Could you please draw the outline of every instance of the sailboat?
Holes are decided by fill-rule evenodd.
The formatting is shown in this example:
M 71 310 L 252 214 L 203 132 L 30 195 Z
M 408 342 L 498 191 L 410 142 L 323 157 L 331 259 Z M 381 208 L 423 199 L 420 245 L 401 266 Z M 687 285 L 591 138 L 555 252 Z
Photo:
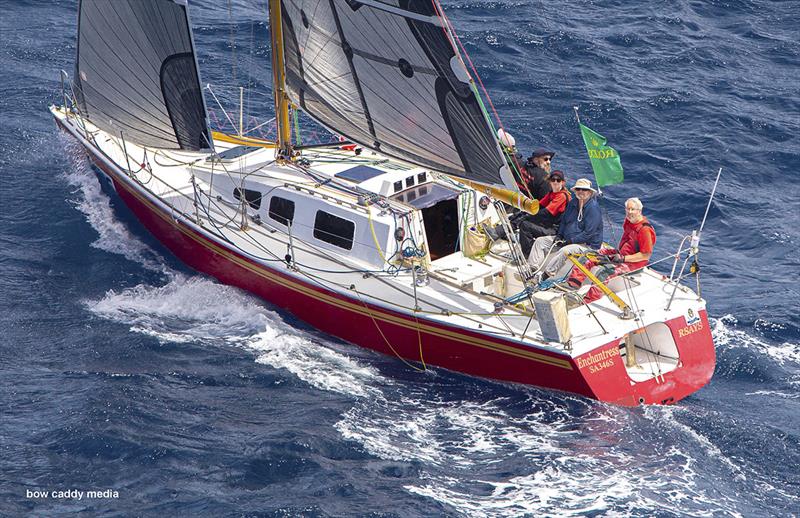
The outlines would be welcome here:
M 535 212 L 539 205 L 518 192 L 511 167 L 457 46 L 453 31 L 437 2 L 414 0 L 269 0 L 277 141 L 211 131 L 186 0 L 82 0 L 79 5 L 77 57 L 74 78 L 62 72 L 63 106 L 50 106 L 58 127 L 79 142 L 97 173 L 159 241 L 191 268 L 263 298 L 328 334 L 391 356 L 416 369 L 443 368 L 473 376 L 564 391 L 620 405 L 672 404 L 702 388 L 714 373 L 715 353 L 704 299 L 685 283 L 684 269 L 695 247 L 680 245 L 670 277 L 647 268 L 609 281 L 603 298 L 588 305 L 563 287 L 538 282 L 512 236 L 507 246 L 482 246 L 481 222 L 508 225 L 507 207 Z M 349 143 L 297 147 L 291 140 L 290 110 L 300 110 Z

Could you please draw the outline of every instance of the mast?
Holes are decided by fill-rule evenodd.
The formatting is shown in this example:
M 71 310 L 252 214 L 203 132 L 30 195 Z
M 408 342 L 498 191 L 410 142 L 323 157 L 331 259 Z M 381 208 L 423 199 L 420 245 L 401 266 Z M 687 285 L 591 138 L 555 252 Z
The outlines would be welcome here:
M 284 50 L 281 8 L 281 0 L 269 0 L 269 15 L 271 39 L 273 79 L 273 90 L 277 129 L 277 140 L 278 156 L 291 157 L 292 146 L 291 141 L 291 128 L 289 116 L 289 100 L 286 94 L 284 59 Z

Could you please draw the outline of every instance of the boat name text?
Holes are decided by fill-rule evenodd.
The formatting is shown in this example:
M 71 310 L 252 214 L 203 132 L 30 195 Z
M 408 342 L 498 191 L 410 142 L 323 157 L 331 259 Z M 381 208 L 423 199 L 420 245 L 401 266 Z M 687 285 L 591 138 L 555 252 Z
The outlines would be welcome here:
M 578 358 L 578 367 L 582 369 L 588 366 L 590 374 L 596 373 L 614 365 L 614 357 L 619 356 L 619 350 L 615 347 L 596 353 L 584 358 Z
M 678 329 L 678 333 L 679 337 L 685 337 L 698 331 L 703 329 L 703 321 L 697 321 L 699 322 L 685 326 L 682 328 Z

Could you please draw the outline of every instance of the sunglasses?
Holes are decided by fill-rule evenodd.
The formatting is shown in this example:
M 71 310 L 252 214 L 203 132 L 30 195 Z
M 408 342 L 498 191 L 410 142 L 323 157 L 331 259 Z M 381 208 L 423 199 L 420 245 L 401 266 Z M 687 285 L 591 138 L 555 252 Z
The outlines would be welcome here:
M 551 161 L 551 157 L 538 157 L 543 161 L 549 162 Z
M 591 192 L 591 190 L 589 189 L 579 188 L 575 188 L 574 191 L 579 192 Z
M 563 179 L 557 178 L 550 178 L 549 181 L 552 182 L 557 182 L 559 183 L 564 181 Z

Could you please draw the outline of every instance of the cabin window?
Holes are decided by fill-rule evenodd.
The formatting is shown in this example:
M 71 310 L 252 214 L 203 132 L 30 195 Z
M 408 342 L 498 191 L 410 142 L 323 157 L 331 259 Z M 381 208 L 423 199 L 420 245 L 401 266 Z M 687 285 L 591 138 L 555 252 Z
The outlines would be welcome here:
M 313 232 L 314 237 L 320 240 L 348 250 L 352 249 L 355 226 L 355 223 L 320 210 L 316 214 Z
M 413 176 L 410 176 L 405 179 L 405 184 L 406 188 L 409 188 L 415 185 L 414 178 Z
M 262 193 L 255 190 L 235 188 L 233 192 L 235 199 L 241 201 L 241 195 L 243 190 L 245 199 L 250 206 L 254 209 L 259 209 L 261 205 Z
M 420 184 L 425 182 L 427 178 L 426 177 L 426 172 L 422 172 L 417 175 L 417 183 Z
M 294 201 L 283 198 L 277 196 L 273 196 L 270 201 L 268 216 L 272 219 L 284 225 L 288 226 L 292 223 L 295 209 L 295 205 Z
M 394 191 L 395 193 L 400 192 L 403 188 L 403 182 L 401 181 L 395 181 L 393 185 Z

